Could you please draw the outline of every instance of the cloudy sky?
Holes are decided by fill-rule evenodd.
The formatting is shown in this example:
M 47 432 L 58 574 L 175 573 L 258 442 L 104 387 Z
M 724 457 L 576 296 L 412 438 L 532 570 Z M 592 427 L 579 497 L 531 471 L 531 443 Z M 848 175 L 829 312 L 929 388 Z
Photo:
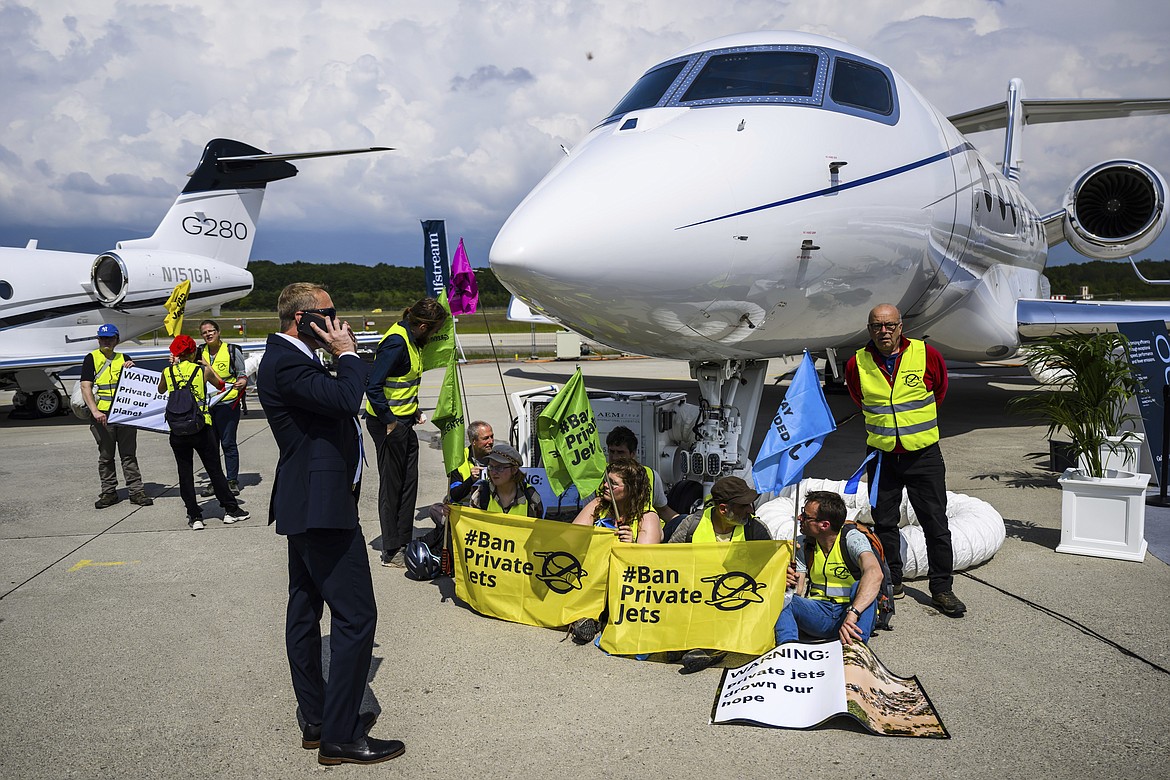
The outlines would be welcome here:
M 1008 78 L 1022 76 L 1030 97 L 1170 97 L 1170 8 L 1164 0 L 918 0 L 817 0 L 798 3 L 775 0 L 343 0 L 203 0 L 169 3 L 98 0 L 0 1 L 0 245 L 21 245 L 34 236 L 44 247 L 100 253 L 119 239 L 151 234 L 212 137 L 231 137 L 275 153 L 384 144 L 398 151 L 370 157 L 299 162 L 299 177 L 270 185 L 253 255 L 254 259 L 417 263 L 422 254 L 420 219 L 446 218 L 450 244 L 464 235 L 474 265 L 485 265 L 491 240 L 512 209 L 549 168 L 603 116 L 647 68 L 690 45 L 732 32 L 790 28 L 840 38 L 889 63 L 947 115 L 1003 100 Z M 1041 212 L 1056 209 L 1071 178 L 1094 162 L 1119 155 L 1143 159 L 1170 176 L 1170 116 L 1030 127 L 1025 136 L 1025 190 Z M 986 132 L 973 138 L 997 162 L 1003 134 Z M 1170 257 L 1170 235 L 1144 254 Z M 1054 255 L 1055 262 L 1078 257 L 1066 251 Z

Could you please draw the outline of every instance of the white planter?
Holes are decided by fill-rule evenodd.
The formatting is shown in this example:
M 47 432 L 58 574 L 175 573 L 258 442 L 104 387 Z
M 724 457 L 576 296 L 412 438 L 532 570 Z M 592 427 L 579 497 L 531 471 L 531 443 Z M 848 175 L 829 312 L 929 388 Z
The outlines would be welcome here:
M 1135 561 L 1143 561 L 1147 546 L 1144 536 L 1145 492 L 1151 475 L 1109 469 L 1104 478 L 1089 477 L 1075 469 L 1068 469 L 1058 480 L 1062 488 L 1062 516 L 1061 539 L 1057 552 Z
M 1101 461 L 1103 469 L 1137 473 L 1141 472 L 1142 460 L 1142 450 L 1146 436 L 1142 433 L 1133 433 L 1123 442 L 1121 436 L 1108 436 L 1108 440 L 1118 448 L 1112 452 L 1108 446 L 1103 445 L 1100 450 Z

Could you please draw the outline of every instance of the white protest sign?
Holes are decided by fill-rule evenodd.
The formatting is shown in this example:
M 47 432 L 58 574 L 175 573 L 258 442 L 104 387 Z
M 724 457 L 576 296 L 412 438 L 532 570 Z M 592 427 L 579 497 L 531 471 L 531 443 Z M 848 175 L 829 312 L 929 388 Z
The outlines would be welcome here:
M 785 728 L 810 728 L 847 711 L 842 648 L 839 640 L 816 644 L 786 643 L 771 650 L 744 666 L 726 671 L 712 719 L 713 723 L 744 721 Z
M 164 417 L 168 394 L 156 392 L 161 372 L 129 367 L 122 370 L 116 394 L 108 414 L 108 422 L 164 433 L 171 432 Z M 215 395 L 215 389 L 208 384 L 205 388 L 205 398 L 213 399 L 212 403 L 219 400 L 223 394 Z

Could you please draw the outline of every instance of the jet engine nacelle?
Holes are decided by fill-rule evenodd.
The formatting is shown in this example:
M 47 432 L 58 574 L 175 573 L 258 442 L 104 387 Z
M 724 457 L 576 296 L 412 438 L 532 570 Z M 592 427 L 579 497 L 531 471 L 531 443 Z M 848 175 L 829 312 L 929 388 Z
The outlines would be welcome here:
M 1091 167 L 1078 176 L 1065 195 L 1063 233 L 1068 244 L 1079 253 L 1092 258 L 1108 260 L 1127 257 L 1148 247 L 1156 240 L 1166 224 L 1166 182 L 1158 172 L 1146 164 L 1131 160 L 1110 160 Z
M 248 295 L 253 286 L 253 276 L 245 269 L 204 257 L 186 253 L 155 250 L 148 251 L 119 249 L 101 254 L 94 260 L 91 271 L 92 292 L 103 306 L 120 310 L 130 310 L 139 315 L 166 315 L 165 304 L 176 286 L 186 280 L 191 280 L 189 299 L 201 310 Z

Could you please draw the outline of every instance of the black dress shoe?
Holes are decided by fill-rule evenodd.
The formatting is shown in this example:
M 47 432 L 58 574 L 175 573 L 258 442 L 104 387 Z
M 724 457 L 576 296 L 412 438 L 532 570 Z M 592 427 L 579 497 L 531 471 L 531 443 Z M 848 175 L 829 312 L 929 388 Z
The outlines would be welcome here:
M 315 750 L 319 749 L 321 741 L 321 724 L 310 724 L 306 723 L 302 732 L 302 748 L 308 750 Z M 367 735 L 375 724 L 378 718 L 378 713 L 374 712 L 366 712 L 360 714 L 359 720 L 361 729 L 363 735 Z
M 365 764 L 373 764 L 389 760 L 401 755 L 405 752 L 404 742 L 397 740 L 382 740 L 366 736 L 352 743 L 339 743 L 321 742 L 317 763 L 324 765 L 336 765 L 344 763 Z

